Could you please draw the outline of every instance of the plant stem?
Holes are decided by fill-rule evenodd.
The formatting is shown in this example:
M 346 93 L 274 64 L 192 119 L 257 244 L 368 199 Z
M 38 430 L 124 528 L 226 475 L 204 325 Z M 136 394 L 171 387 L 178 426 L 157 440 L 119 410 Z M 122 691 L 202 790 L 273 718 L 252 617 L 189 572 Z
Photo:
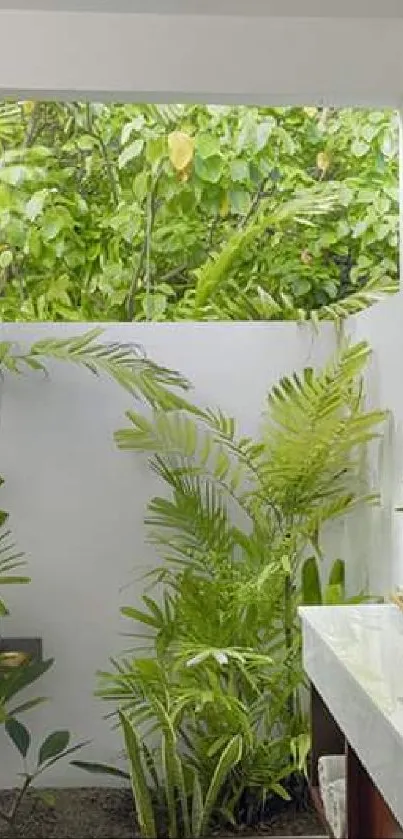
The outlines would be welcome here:
M 87 104 L 86 109 L 87 125 L 87 129 L 86 133 L 94 139 L 98 143 L 105 166 L 110 186 L 113 202 L 116 208 L 119 204 L 120 198 L 120 186 L 119 181 L 109 155 L 108 149 L 100 133 L 99 133 L 94 129 L 91 108 L 90 104 Z
M 23 784 L 16 796 L 12 807 L 9 813 L 1 809 L 0 810 L 0 818 L 8 824 L 13 836 L 17 836 L 16 821 L 20 807 L 25 796 L 32 781 L 32 776 L 27 773 Z
M 14 830 L 15 825 L 15 821 L 18 814 L 19 809 L 26 794 L 31 783 L 32 779 L 31 775 L 27 774 L 25 778 L 24 782 L 17 795 L 12 808 L 10 815 L 10 824 Z
M 10 824 L 11 820 L 10 814 L 0 809 L 0 819 L 4 820 L 6 823 Z
M 295 558 L 293 547 L 290 538 L 289 551 L 289 566 L 284 583 L 284 636 L 286 655 L 286 673 L 288 676 L 291 665 L 290 661 L 293 645 L 294 618 L 293 609 L 293 595 L 294 591 L 293 578 L 293 569 L 296 565 L 291 561 L 291 557 Z M 290 724 L 292 724 L 295 712 L 293 690 L 289 683 L 287 694 L 287 710 Z M 289 520 L 287 523 L 287 536 L 291 537 L 292 528 L 292 524 Z
M 127 320 L 132 322 L 134 314 L 134 304 L 139 280 L 146 262 L 147 286 L 147 294 L 149 293 L 150 277 L 150 265 L 149 265 L 151 246 L 151 239 L 155 218 L 157 208 L 156 203 L 156 192 L 160 175 L 160 170 L 156 175 L 148 193 L 146 201 L 145 230 L 143 242 L 137 267 L 134 273 L 127 301 Z

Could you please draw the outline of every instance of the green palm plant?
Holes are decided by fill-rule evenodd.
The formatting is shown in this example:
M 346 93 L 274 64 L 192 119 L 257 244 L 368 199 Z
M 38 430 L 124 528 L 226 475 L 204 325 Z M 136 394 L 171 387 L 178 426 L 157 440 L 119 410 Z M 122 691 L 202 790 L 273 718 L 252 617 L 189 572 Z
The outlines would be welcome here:
M 163 594 L 144 594 L 141 607 L 124 606 L 121 613 L 134 622 L 134 637 L 144 645 L 142 659 L 129 654 L 113 663 L 112 673 L 103 674 L 99 694 L 119 711 L 129 760 L 137 811 L 143 836 L 150 836 L 158 823 L 159 791 L 163 790 L 163 810 L 169 814 L 170 834 L 194 836 L 190 808 L 208 800 L 211 778 L 221 779 L 202 825 L 204 830 L 220 819 L 236 822 L 255 819 L 273 794 L 288 797 L 290 775 L 302 769 L 309 745 L 306 720 L 301 710 L 300 691 L 303 681 L 297 608 L 302 601 L 346 600 L 343 562 L 334 563 L 327 585 L 320 584 L 321 532 L 325 523 L 352 510 L 357 504 L 377 501 L 359 479 L 360 452 L 377 434 L 385 413 L 363 409 L 360 379 L 371 352 L 367 344 L 343 345 L 335 357 L 320 372 L 309 369 L 281 380 L 269 393 L 258 440 L 240 435 L 235 420 L 218 410 L 129 413 L 130 426 L 116 433 L 117 445 L 124 450 L 144 453 L 168 492 L 151 500 L 146 518 L 150 540 L 157 548 L 163 561 L 152 580 Z M 236 762 L 222 775 L 215 773 L 235 742 L 239 743 Z M 153 738 L 157 743 L 153 756 L 154 791 L 152 795 L 149 755 Z

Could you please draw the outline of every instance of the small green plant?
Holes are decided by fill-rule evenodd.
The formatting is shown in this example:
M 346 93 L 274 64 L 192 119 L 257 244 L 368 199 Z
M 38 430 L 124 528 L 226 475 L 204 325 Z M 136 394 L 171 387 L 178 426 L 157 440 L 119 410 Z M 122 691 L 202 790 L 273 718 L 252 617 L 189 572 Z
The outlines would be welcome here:
M 14 800 L 9 811 L 0 809 L 0 818 L 7 823 L 13 835 L 18 835 L 17 825 L 20 809 L 26 795 L 40 775 L 48 770 L 57 762 L 65 758 L 85 746 L 87 741 L 70 746 L 70 733 L 64 730 L 51 732 L 40 745 L 37 756 L 29 769 L 28 762 L 30 757 L 31 735 L 26 726 L 10 715 L 5 724 L 5 729 L 10 739 L 22 758 L 24 770 L 21 774 L 23 780 L 20 787 L 15 794 Z M 36 795 L 49 805 L 54 803 L 52 798 L 46 793 L 35 790 Z

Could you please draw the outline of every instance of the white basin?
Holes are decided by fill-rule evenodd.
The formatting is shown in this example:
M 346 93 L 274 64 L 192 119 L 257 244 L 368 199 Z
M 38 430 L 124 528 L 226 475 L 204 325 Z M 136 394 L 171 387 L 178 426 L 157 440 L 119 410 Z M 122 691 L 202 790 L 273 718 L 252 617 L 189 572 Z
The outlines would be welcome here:
M 303 656 L 306 673 L 322 697 L 344 734 L 388 804 L 398 822 L 403 826 L 403 613 L 394 605 L 371 605 L 358 606 L 304 607 L 299 610 L 303 628 Z

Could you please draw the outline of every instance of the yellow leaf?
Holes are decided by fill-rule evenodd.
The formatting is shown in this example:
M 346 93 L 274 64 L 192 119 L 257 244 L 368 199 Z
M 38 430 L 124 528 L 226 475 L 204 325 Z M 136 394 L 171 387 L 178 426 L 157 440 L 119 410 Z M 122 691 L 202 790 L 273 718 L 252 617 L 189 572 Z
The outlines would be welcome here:
M 316 161 L 318 169 L 325 174 L 328 169 L 330 165 L 330 159 L 327 153 L 325 152 L 321 152 L 317 155 L 317 159 Z
M 168 144 L 170 160 L 174 169 L 178 172 L 182 172 L 190 167 L 194 156 L 195 143 L 194 139 L 184 132 L 178 131 L 173 131 L 168 138 Z
M 30 116 L 35 106 L 35 102 L 27 100 L 22 103 L 23 111 L 26 116 Z
M 178 172 L 178 178 L 180 182 L 187 182 L 189 179 L 191 174 L 192 168 L 192 163 L 191 163 L 183 169 L 179 171 Z
M 317 113 L 317 108 L 315 107 L 305 107 L 303 110 L 306 115 L 311 118 L 315 117 Z

